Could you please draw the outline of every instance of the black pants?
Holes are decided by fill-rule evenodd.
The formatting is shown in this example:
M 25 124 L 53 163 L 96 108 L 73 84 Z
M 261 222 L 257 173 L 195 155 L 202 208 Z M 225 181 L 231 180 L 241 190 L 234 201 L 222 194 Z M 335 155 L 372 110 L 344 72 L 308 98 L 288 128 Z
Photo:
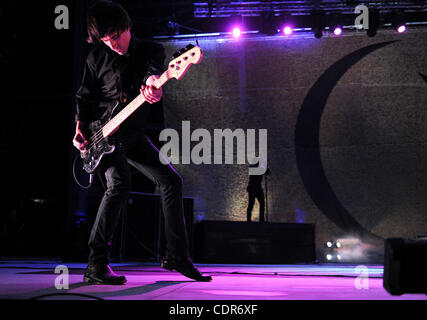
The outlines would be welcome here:
M 264 217 L 265 205 L 263 189 L 261 187 L 260 189 L 248 191 L 249 199 L 247 210 L 247 221 L 251 221 L 252 212 L 255 201 L 255 199 L 257 199 L 259 203 L 260 212 L 259 213 L 259 221 L 263 222 L 264 221 Z
M 126 206 L 130 190 L 131 180 L 129 163 L 155 183 L 159 187 L 165 223 L 166 250 L 166 256 L 182 258 L 188 256 L 188 242 L 183 211 L 182 188 L 182 178 L 170 164 L 165 165 L 160 161 L 159 156 L 163 156 L 160 152 L 144 134 L 138 133 L 127 139 L 119 138 L 115 141 L 116 149 L 112 154 L 105 155 L 100 164 L 100 173 L 105 177 L 106 187 L 90 236 L 88 245 L 90 249 L 89 258 L 89 264 L 108 264 L 109 257 L 113 235 L 119 218 L 121 209 Z M 142 212 L 140 214 L 153 214 Z

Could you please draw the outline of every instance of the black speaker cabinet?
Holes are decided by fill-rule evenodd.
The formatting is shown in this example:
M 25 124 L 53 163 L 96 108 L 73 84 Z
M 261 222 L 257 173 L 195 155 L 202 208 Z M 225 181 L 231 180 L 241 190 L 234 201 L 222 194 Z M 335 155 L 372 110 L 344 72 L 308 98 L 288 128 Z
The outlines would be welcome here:
M 160 195 L 134 192 L 131 192 L 128 203 L 127 209 L 122 220 L 120 255 L 120 259 L 150 261 L 159 261 L 165 254 L 166 243 L 164 231 L 164 223 Z M 193 210 L 193 198 L 184 198 L 184 214 L 186 222 L 187 233 L 190 245 L 192 240 Z
M 211 221 L 205 220 L 200 222 L 195 225 L 195 261 L 207 263 L 233 263 L 274 264 L 297 263 L 309 263 L 315 261 L 315 247 L 314 224 L 286 223 L 267 223 L 228 221 Z
M 422 293 L 427 294 L 427 242 L 426 238 L 409 240 L 398 238 L 388 238 L 385 243 L 384 265 L 383 286 L 391 295 L 400 295 L 404 293 Z

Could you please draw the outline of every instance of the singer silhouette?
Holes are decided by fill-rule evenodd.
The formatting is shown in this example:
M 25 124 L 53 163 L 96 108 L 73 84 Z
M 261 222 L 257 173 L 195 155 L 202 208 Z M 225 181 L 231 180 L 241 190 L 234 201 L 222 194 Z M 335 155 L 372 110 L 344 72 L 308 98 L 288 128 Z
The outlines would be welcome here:
M 264 223 L 265 219 L 264 215 L 265 211 L 265 205 L 264 192 L 262 186 L 263 177 L 270 174 L 270 170 L 268 167 L 266 171 L 263 175 L 249 175 L 249 182 L 247 188 L 248 196 L 247 219 L 248 222 L 251 222 L 252 212 L 255 201 L 257 198 L 259 205 L 259 221 Z M 250 167 L 258 167 L 258 163 L 254 164 L 251 164 Z

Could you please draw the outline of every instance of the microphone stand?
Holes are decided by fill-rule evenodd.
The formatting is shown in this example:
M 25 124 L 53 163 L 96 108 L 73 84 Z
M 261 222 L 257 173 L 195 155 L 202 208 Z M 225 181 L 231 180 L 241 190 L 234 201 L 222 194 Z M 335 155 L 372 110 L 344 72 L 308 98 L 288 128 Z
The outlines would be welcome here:
M 264 176 L 265 192 L 265 221 L 268 222 L 268 187 L 267 178 L 268 174 Z

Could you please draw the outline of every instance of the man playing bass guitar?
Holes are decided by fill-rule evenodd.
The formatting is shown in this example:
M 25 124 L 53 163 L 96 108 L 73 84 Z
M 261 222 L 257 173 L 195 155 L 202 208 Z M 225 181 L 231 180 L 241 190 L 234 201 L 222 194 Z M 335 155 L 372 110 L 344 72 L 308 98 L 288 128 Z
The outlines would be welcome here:
M 88 242 L 90 252 L 83 280 L 88 283 L 109 284 L 124 284 L 126 280 L 125 276 L 118 275 L 109 267 L 109 256 L 113 234 L 117 224 L 121 209 L 126 206 L 130 188 L 130 174 L 129 163 L 154 182 L 159 188 L 161 195 L 163 212 L 165 220 L 166 255 L 161 262 L 162 267 L 169 270 L 175 270 L 192 279 L 199 281 L 210 281 L 211 277 L 202 275 L 195 267 L 189 257 L 189 248 L 183 211 L 182 188 L 182 178 L 170 164 L 164 165 L 159 159 L 159 151 L 151 142 L 144 132 L 144 126 L 148 113 L 147 102 L 129 117 L 108 140 L 115 146 L 114 151 L 103 156 L 97 169 L 101 175 L 105 177 L 106 187 Z M 89 42 L 96 44 L 88 55 L 86 62 L 81 86 L 76 95 L 76 130 L 73 142 L 75 147 L 84 153 L 89 147 L 88 134 L 91 130 L 91 126 L 112 113 L 118 101 L 123 103 L 140 94 L 150 105 L 162 99 L 162 89 L 153 85 L 163 70 L 164 50 L 161 45 L 137 39 L 131 32 L 131 21 L 125 9 L 117 3 L 106 1 L 99 1 L 89 8 L 87 19 Z

